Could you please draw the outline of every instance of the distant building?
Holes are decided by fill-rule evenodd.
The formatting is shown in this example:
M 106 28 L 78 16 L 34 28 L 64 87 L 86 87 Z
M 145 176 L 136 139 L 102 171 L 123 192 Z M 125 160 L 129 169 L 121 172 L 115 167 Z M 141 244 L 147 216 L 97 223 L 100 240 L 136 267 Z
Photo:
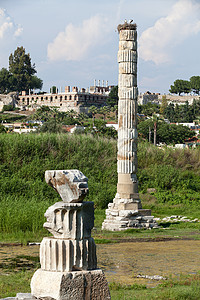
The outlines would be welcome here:
M 37 130 L 37 127 L 35 126 L 32 128 L 31 129 L 28 125 L 24 124 L 17 122 L 19 123 L 15 122 L 17 123 L 3 123 L 3 126 L 9 130 L 13 132 L 21 134 L 24 133 L 28 133 L 33 132 Z
M 180 96 L 178 95 L 168 94 L 164 95 L 159 93 L 152 93 L 148 91 L 144 93 L 141 93 L 138 97 L 138 104 L 143 105 L 149 103 L 161 104 L 162 102 L 163 97 L 165 97 L 169 105 L 171 103 L 175 105 L 177 104 L 180 105 L 186 104 L 185 103 L 187 100 L 190 106 L 193 102 L 193 100 L 197 100 L 196 101 L 200 100 L 200 96 L 198 95 L 184 95 Z
M 82 112 L 87 113 L 89 107 L 93 105 L 99 108 L 106 105 L 106 101 L 110 91 L 113 86 L 103 86 L 98 85 L 98 86 L 95 85 L 90 87 L 90 92 L 84 88 L 79 89 L 78 87 L 74 86 L 71 91 L 70 86 L 66 86 L 64 92 L 61 91 L 56 93 L 32 93 L 26 94 L 25 90 L 19 97 L 18 106 L 23 109 L 32 110 L 39 108 L 43 105 L 51 107 L 57 107 L 61 111 L 68 111 L 73 110 L 78 113 Z
M 149 103 L 149 102 L 159 104 L 158 96 L 161 94 L 157 93 L 152 93 L 148 91 L 139 95 L 138 96 L 138 103 L 139 105 L 143 105 Z

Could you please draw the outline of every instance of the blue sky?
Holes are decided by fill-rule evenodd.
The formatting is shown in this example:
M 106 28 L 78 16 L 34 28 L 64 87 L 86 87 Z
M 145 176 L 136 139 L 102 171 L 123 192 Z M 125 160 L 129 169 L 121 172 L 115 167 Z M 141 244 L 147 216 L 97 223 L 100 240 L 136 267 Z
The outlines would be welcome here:
M 138 26 L 138 85 L 140 93 L 146 91 L 167 93 L 171 84 L 177 79 L 183 79 L 187 80 L 194 75 L 200 75 L 199 65 L 200 61 L 199 51 L 200 45 L 200 0 L 103 0 L 99 1 L 89 0 L 33 0 L 0 0 L 0 69 L 8 66 L 8 56 L 19 46 L 24 46 L 26 51 L 30 53 L 32 61 L 36 66 L 37 74 L 43 81 L 43 90 L 48 91 L 53 84 L 59 88 L 68 85 L 88 88 L 95 80 L 107 80 L 110 85 L 117 84 L 118 76 L 118 66 L 117 62 L 118 40 L 117 25 L 125 20 L 134 19 Z

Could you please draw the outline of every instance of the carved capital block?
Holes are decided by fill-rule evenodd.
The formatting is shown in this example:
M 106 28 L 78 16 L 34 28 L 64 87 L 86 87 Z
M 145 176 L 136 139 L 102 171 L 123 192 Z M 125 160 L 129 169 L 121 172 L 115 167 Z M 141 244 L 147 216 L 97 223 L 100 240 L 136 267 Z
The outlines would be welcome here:
M 94 225 L 94 206 L 93 202 L 73 203 L 58 202 L 48 208 L 45 214 L 46 219 L 47 217 L 47 222 L 45 222 L 43 226 L 50 232 L 52 233 L 55 238 L 74 239 L 82 239 L 91 237 L 91 230 Z
M 31 291 L 34 296 L 38 299 L 67 300 L 71 299 L 76 300 L 90 299 L 109 300 L 111 299 L 107 282 L 104 273 L 100 270 L 69 272 L 65 273 L 57 272 L 46 271 L 39 269 L 34 275 L 31 282 Z

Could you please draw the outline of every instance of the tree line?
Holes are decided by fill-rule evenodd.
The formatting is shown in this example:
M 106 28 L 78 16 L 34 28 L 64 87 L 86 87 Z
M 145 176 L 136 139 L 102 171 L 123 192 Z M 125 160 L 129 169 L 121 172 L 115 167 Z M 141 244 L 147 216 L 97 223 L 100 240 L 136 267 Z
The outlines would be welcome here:
M 138 112 L 139 114 L 143 114 L 150 117 L 154 114 L 158 114 L 162 115 L 163 118 L 167 119 L 172 123 L 187 123 L 195 121 L 193 120 L 198 120 L 200 117 L 200 100 L 193 100 L 192 104 L 191 104 L 187 101 L 183 104 L 180 105 L 171 103 L 168 104 L 168 101 L 165 95 L 162 99 L 161 105 L 149 102 L 146 104 L 142 105 L 138 105 Z
M 179 95 L 182 93 L 188 93 L 192 92 L 198 95 L 200 94 L 200 76 L 192 76 L 189 81 L 180 79 L 175 80 L 173 85 L 171 85 L 169 91 L 170 93 L 179 94 Z

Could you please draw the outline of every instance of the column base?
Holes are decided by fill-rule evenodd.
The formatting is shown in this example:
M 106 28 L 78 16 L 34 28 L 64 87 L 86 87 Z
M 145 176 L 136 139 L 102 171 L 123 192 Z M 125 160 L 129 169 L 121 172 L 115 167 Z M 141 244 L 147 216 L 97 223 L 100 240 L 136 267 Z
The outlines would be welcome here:
M 39 269 L 35 272 L 31 281 L 31 294 L 37 298 L 41 299 L 64 300 L 70 300 L 99 299 L 111 299 L 109 290 L 107 282 L 104 274 L 102 270 L 83 271 L 67 272 L 52 272 Z
M 108 203 L 108 209 L 106 209 L 106 218 L 102 225 L 102 229 L 105 230 L 116 231 L 120 231 L 133 228 L 139 228 L 137 229 L 143 228 L 147 229 L 152 228 L 159 228 L 153 216 L 151 216 L 151 209 L 142 209 L 142 207 L 140 199 L 136 200 L 130 199 L 121 199 L 117 193 L 113 201 L 113 203 Z

